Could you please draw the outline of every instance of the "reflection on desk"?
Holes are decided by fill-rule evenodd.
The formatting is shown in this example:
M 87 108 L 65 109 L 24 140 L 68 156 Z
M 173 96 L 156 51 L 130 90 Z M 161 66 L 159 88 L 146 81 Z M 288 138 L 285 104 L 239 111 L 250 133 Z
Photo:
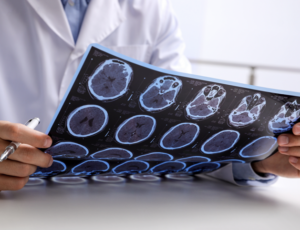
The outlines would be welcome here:
M 6 191 L 0 193 L 0 208 L 1 229 L 17 229 L 28 230 L 41 229 L 45 230 L 62 229 L 122 229 L 156 230 L 211 229 L 226 229 L 228 225 L 232 229 L 283 229 L 289 226 L 299 226 L 298 222 L 300 210 L 300 201 L 299 197 L 300 191 L 299 181 L 295 180 L 280 179 L 278 183 L 270 187 L 256 188 L 239 187 L 204 176 L 199 176 L 193 181 L 177 181 L 166 179 L 161 181 L 149 182 L 132 181 L 128 179 L 126 183 L 102 183 L 89 180 L 86 184 L 70 185 L 56 184 L 50 181 L 43 185 L 26 187 L 20 191 L 10 192 Z

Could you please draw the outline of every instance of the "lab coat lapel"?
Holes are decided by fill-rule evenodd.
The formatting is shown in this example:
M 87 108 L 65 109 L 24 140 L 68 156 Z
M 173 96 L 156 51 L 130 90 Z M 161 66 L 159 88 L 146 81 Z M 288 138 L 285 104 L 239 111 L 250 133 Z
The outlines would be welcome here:
M 38 0 L 27 0 L 28 2 L 36 12 L 44 21 L 52 31 L 53 31 L 63 40 L 69 45 L 74 48 L 75 44 L 74 45 L 74 41 L 64 10 L 62 6 L 61 0 L 46 0 L 48 1 L 42 0 L 44 1 Z
M 125 20 L 125 16 L 122 13 L 118 0 L 92 0 L 89 5 L 83 22 L 73 55 L 72 55 L 74 59 L 79 57 L 83 55 L 87 48 L 91 43 L 99 43 L 103 40 L 110 34 Z

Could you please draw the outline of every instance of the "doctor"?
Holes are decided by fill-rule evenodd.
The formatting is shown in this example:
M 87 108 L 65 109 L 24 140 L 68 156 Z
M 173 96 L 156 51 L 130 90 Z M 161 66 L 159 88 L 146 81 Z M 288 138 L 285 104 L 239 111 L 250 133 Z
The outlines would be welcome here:
M 29 175 L 33 173 L 37 166 L 48 167 L 54 162 L 51 156 L 36 149 L 49 147 L 53 141 L 47 135 L 43 134 L 51 120 L 71 80 L 88 45 L 92 43 L 97 43 L 123 54 L 144 62 L 163 68 L 183 72 L 191 72 L 190 64 L 184 55 L 184 44 L 175 15 L 168 0 L 31 0 L 11 0 L 9 1 L 0 1 L 0 29 L 1 33 L 0 50 L 0 121 L 0 152 L 4 151 L 10 140 L 17 141 L 23 143 L 15 153 L 11 155 L 9 160 L 0 163 L 0 190 L 15 190 L 20 189 L 26 184 Z M 300 137 L 300 124 L 293 129 L 295 135 L 286 135 L 279 139 L 279 144 L 285 146 L 279 150 L 283 154 L 278 153 L 264 161 L 253 164 L 229 165 L 209 175 L 237 184 L 248 179 L 259 181 L 263 184 L 269 184 L 275 181 L 274 177 L 264 173 L 271 173 L 291 177 L 299 177 L 300 162 L 296 163 L 299 156 Z M 33 117 L 39 117 L 42 122 L 38 131 L 31 130 L 23 125 L 19 124 Z M 254 170 L 259 173 L 265 174 L 256 174 Z

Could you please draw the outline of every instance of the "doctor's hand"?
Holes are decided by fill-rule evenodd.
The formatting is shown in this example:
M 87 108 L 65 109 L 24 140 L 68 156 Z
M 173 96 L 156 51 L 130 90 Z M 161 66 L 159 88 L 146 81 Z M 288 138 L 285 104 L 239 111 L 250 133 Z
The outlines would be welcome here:
M 51 146 L 52 142 L 51 138 L 47 135 L 29 128 L 24 125 L 20 124 L 12 123 L 5 121 L 0 121 L 0 154 L 2 154 L 7 146 L 13 141 L 22 143 L 16 151 L 8 157 L 8 159 L 0 163 L 0 190 L 18 190 L 24 187 L 28 180 L 30 175 L 36 171 L 37 166 L 46 168 L 51 166 L 53 162 L 52 156 L 41 151 L 36 148 L 46 148 Z
M 253 163 L 252 164 L 253 169 L 258 173 L 271 173 L 279 176 L 291 178 L 300 178 L 300 122 L 293 126 L 293 134 L 281 134 L 278 138 L 278 152 L 266 159 L 262 161 Z

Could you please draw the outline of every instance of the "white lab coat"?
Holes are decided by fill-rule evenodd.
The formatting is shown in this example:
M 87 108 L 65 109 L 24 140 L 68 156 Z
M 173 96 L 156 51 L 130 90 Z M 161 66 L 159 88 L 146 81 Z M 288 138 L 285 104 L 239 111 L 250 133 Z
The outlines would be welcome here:
M 71 80 L 88 45 L 92 43 L 97 43 L 123 54 L 144 62 L 163 68 L 184 72 L 191 72 L 190 64 L 184 55 L 184 45 L 176 18 L 168 0 L 92 0 L 86 13 L 76 45 L 75 45 L 65 13 L 60 0 L 10 0 L 8 1 L 0 1 L 0 113 L 0 120 L 22 123 L 32 117 L 38 117 L 42 120 L 39 130 L 45 132 Z M 227 170 L 226 175 L 225 180 L 233 182 L 232 170 Z

